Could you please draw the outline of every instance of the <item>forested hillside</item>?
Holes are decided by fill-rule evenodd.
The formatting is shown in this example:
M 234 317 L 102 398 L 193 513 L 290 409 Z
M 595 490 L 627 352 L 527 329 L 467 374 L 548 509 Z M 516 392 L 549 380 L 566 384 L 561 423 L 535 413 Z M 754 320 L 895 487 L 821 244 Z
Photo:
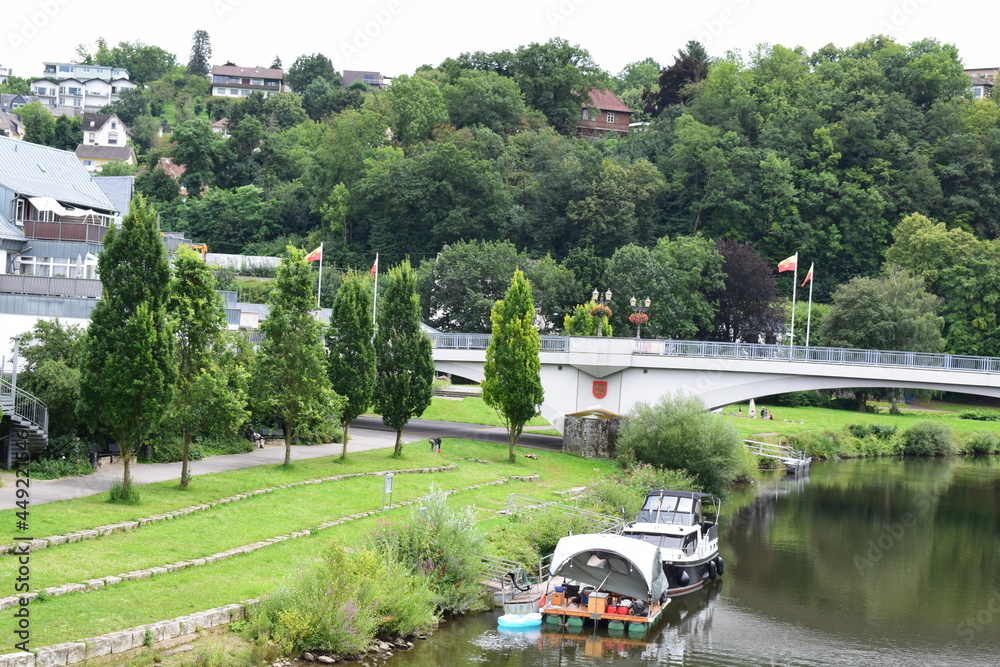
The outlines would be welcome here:
M 815 300 L 830 303 L 836 290 L 858 276 L 883 281 L 887 258 L 900 268 L 892 274 L 927 292 L 930 312 L 944 317 L 942 332 L 927 345 L 962 353 L 1000 354 L 996 325 L 1000 280 L 1000 196 L 996 165 L 1000 164 L 1000 109 L 997 98 L 973 101 L 957 49 L 930 39 L 906 45 L 877 36 L 848 48 L 827 46 L 815 53 L 778 46 L 713 58 L 692 41 L 668 64 L 646 58 L 613 75 L 603 72 L 584 49 L 559 39 L 496 53 L 467 53 L 395 78 L 389 89 L 374 92 L 359 82 L 344 90 L 334 65 L 322 54 L 302 55 L 286 73 L 296 92 L 233 100 L 207 97 L 193 75 L 175 73 L 147 84 L 144 96 L 118 109 L 142 128 L 158 104 L 177 113 L 173 135 L 149 139 L 136 187 L 155 201 L 163 228 L 183 231 L 215 252 L 277 254 L 287 243 L 310 248 L 324 243 L 327 267 L 368 269 L 377 251 L 386 267 L 408 257 L 420 267 L 425 317 L 445 329 L 488 330 L 489 304 L 501 295 L 515 266 L 525 268 L 546 326 L 558 331 L 593 289 L 613 290 L 615 335 L 629 334 L 627 298 L 651 298 L 649 335 L 773 341 L 788 320 L 779 302 L 791 296 L 791 274 L 775 275 L 776 262 L 799 252 L 800 283 L 810 263 L 815 263 Z M 649 123 L 626 136 L 587 141 L 573 136 L 587 89 L 610 88 L 637 112 L 631 120 Z M 154 166 L 163 155 L 187 167 L 177 183 Z M 211 122 L 227 117 L 230 137 L 213 133 Z M 813 345 L 828 334 L 814 318 Z M 904 330 L 909 320 L 896 309 L 891 315 Z M 887 339 L 895 346 L 916 344 L 898 336 Z M 841 344 L 869 345 L 858 336 Z

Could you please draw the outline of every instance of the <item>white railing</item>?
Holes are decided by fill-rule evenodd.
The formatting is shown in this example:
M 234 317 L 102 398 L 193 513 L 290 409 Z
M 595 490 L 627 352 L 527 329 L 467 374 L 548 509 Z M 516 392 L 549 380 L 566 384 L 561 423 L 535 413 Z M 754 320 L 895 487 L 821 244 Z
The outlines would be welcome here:
M 490 334 L 448 333 L 429 333 L 433 347 L 443 349 L 457 349 L 486 350 L 489 344 Z M 540 336 L 540 347 L 542 352 L 564 352 L 569 350 L 570 338 L 565 336 Z
M 634 354 L 654 356 L 689 356 L 736 359 L 775 360 L 875 366 L 884 366 L 974 371 L 1000 374 L 1000 358 L 959 355 L 940 353 L 856 349 L 739 343 L 668 340 L 635 340 Z

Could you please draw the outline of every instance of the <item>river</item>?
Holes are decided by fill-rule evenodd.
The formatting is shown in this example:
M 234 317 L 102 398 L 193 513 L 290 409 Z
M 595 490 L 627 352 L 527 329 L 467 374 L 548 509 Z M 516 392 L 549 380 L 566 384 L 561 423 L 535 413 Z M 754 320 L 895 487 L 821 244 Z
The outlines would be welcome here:
M 498 612 L 471 616 L 444 624 L 430 639 L 388 661 L 395 667 L 435 667 L 466 664 L 557 667 L 594 664 L 711 666 L 718 665 L 938 665 L 975 666 L 1000 663 L 1000 459 L 956 458 L 824 462 L 814 464 L 808 476 L 798 478 L 772 473 L 752 488 L 734 494 L 724 503 L 721 549 L 726 565 L 725 575 L 711 589 L 673 600 L 666 617 L 643 642 L 585 629 L 578 634 L 544 630 L 513 632 L 497 630 Z

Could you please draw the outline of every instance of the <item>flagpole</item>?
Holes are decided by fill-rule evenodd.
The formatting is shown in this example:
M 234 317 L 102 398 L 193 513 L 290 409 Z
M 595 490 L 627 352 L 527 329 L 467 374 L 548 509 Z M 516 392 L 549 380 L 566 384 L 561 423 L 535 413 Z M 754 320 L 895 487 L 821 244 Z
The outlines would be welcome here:
M 323 255 L 323 243 L 321 243 L 320 248 L 319 280 L 318 282 L 317 303 L 317 310 L 321 309 L 320 308 L 320 303 L 322 283 L 322 277 Z
M 811 266 L 809 274 L 810 281 L 809 300 L 809 304 L 807 312 L 807 328 L 806 349 L 808 350 L 810 338 L 811 316 L 811 305 L 813 289 L 813 285 L 815 281 L 814 272 L 814 262 Z M 808 351 L 807 352 L 808 357 Z
M 794 344 L 795 309 L 796 305 L 797 275 L 798 255 L 797 252 L 795 255 L 795 260 L 793 284 L 793 304 L 791 318 L 791 325 L 789 349 L 790 355 L 791 358 L 792 349 Z

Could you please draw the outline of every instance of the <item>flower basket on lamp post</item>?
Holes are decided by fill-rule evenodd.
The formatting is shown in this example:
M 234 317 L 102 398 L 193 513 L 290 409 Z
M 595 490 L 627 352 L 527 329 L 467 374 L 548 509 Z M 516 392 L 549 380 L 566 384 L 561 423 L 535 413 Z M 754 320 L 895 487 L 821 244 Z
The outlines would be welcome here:
M 652 301 L 647 297 L 644 302 L 638 303 L 635 297 L 632 297 L 629 302 L 632 313 L 628 318 L 629 322 L 636 325 L 636 339 L 638 340 L 640 337 L 641 326 L 649 322 L 649 317 L 646 312 L 649 308 Z
M 603 336 L 603 324 L 606 318 L 612 317 L 612 312 L 610 308 L 607 304 L 611 302 L 612 294 L 610 288 L 603 295 L 596 288 L 592 294 L 592 298 L 596 305 L 590 311 L 590 315 L 598 319 L 598 337 Z

